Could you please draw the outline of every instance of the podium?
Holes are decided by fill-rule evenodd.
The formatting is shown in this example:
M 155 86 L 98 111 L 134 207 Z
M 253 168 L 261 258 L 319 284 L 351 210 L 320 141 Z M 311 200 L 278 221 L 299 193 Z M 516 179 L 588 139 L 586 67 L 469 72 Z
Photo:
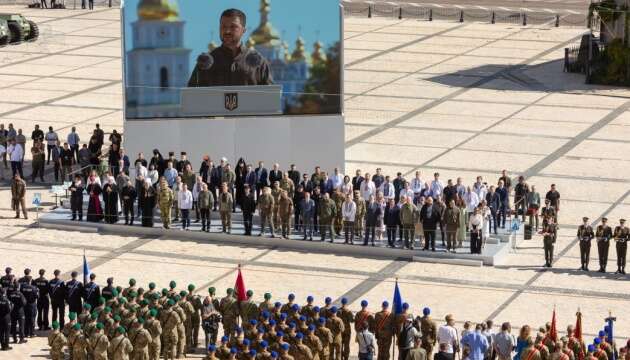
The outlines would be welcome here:
M 209 87 L 199 87 L 185 88 L 181 90 L 181 110 L 182 116 L 208 117 L 221 116 L 275 115 L 282 115 L 282 109 L 281 103 L 282 89 L 282 85 L 255 85 L 251 86 L 231 86 Z

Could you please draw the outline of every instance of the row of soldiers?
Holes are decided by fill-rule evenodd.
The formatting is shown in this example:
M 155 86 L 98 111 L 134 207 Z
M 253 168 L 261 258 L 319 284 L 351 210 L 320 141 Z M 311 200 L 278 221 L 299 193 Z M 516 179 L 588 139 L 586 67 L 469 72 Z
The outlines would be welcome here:
M 597 242 L 597 246 L 599 261 L 599 268 L 598 272 L 605 273 L 607 264 L 610 245 L 611 240 L 615 241 L 617 257 L 617 274 L 625 274 L 627 250 L 627 244 L 630 239 L 630 229 L 625 225 L 626 219 L 619 219 L 619 225 L 612 229 L 608 224 L 608 219 L 603 217 L 600 225 L 598 225 L 595 232 L 589 222 L 589 218 L 584 216 L 583 223 L 578 228 L 577 235 L 580 246 L 581 265 L 580 270 L 589 271 L 588 267 L 590 258 L 591 241 L 595 238 Z

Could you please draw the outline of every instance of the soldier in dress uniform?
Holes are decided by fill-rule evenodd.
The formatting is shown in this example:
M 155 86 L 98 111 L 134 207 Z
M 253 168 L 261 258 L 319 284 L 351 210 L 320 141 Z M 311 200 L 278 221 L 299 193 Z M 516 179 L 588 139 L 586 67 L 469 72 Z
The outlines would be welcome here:
M 82 309 L 83 284 L 76 279 L 78 273 L 74 270 L 71 274 L 71 280 L 68 281 L 65 286 L 67 290 L 66 295 L 66 301 L 68 304 L 70 312 L 81 313 Z
M 366 328 L 373 332 L 375 327 L 374 320 L 374 315 L 367 309 L 368 305 L 368 300 L 362 300 L 360 306 L 361 304 L 361 310 L 357 312 L 354 318 L 354 327 L 357 334 L 361 329 Z
M 341 300 L 342 307 L 338 311 L 338 316 L 343 322 L 344 326 L 344 330 L 342 333 L 342 343 L 341 354 L 342 360 L 348 360 L 350 352 L 350 345 L 352 325 L 354 321 L 354 316 L 352 312 L 348 308 L 348 299 L 344 297 Z
M 390 356 L 389 351 L 391 347 L 393 334 L 393 316 L 390 311 L 388 302 L 384 301 L 382 304 L 382 310 L 375 314 L 374 324 L 374 333 L 377 340 L 378 352 L 377 360 L 388 360 Z
M 101 296 L 105 298 L 106 300 L 107 301 L 113 298 L 114 298 L 113 293 L 115 289 L 113 285 L 114 279 L 113 277 L 109 277 L 106 281 L 108 285 L 104 287 L 101 292 Z
M 422 342 L 421 347 L 425 350 L 427 355 L 427 359 L 433 359 L 433 350 L 437 342 L 437 325 L 434 320 L 430 317 L 431 312 L 430 308 L 426 307 L 423 310 L 423 317 L 419 319 L 420 321 L 420 331 L 422 335 Z
M 168 183 L 163 179 L 160 183 L 160 188 L 158 194 L 158 202 L 160 209 L 161 220 L 165 229 L 169 229 L 171 220 L 171 210 L 173 206 L 174 199 L 174 195 L 172 190 L 168 187 Z
M 199 55 L 197 62 L 188 83 L 189 87 L 224 86 L 245 85 L 269 85 L 273 83 L 271 68 L 267 60 L 253 48 L 248 48 L 241 40 L 246 30 L 246 15 L 238 9 L 227 9 L 220 16 L 220 37 L 223 44 L 211 52 Z
M 57 321 L 53 321 L 52 324 L 53 331 L 49 334 L 48 339 L 48 344 L 50 348 L 50 355 L 52 360 L 64 360 L 64 348 L 67 343 L 67 340 L 63 333 L 59 331 L 60 325 Z
M 332 332 L 326 326 L 327 319 L 324 317 L 320 317 L 317 324 L 317 328 L 315 334 L 318 338 L 322 344 L 322 349 L 319 354 L 319 360 L 329 360 L 333 342 L 334 338 Z
M 626 259 L 627 251 L 627 243 L 629 239 L 630 235 L 629 228 L 625 226 L 625 219 L 619 219 L 619 226 L 616 226 L 614 232 L 614 237 L 616 242 L 617 260 L 617 264 L 618 268 L 616 272 L 620 274 L 625 274 Z
M 34 280 L 34 284 L 38 289 L 39 293 L 39 297 L 37 300 L 37 326 L 40 331 L 49 330 L 49 313 L 50 299 L 49 294 L 50 292 L 49 281 L 44 277 L 45 271 L 44 269 L 40 269 L 38 278 Z
M 607 218 L 603 216 L 602 223 L 597 228 L 595 236 L 596 236 L 598 249 L 599 261 L 600 267 L 598 272 L 605 273 L 607 264 L 610 241 L 613 235 L 612 230 L 607 224 Z
M 552 218 L 548 220 L 547 224 L 543 225 L 543 229 L 542 233 L 543 237 L 543 241 L 545 256 L 545 267 L 551 268 L 553 263 L 553 255 L 555 239 L 555 225 Z
M 50 297 L 51 301 L 52 313 L 52 321 L 58 321 L 62 329 L 65 324 L 65 307 L 66 289 L 65 284 L 59 277 L 61 271 L 57 269 L 53 271 L 54 278 L 49 281 Z
M 280 222 L 281 220 L 282 236 L 283 238 L 288 239 L 291 232 L 291 228 L 290 224 L 293 213 L 294 212 L 293 207 L 294 205 L 292 200 L 288 194 L 286 190 L 282 190 L 278 203 L 278 211 Z
M 356 208 L 355 218 L 354 225 L 354 236 L 360 239 L 362 238 L 363 230 L 364 219 L 366 214 L 366 199 L 362 199 L 360 191 L 356 190 L 354 193 L 353 201 L 355 202 Z
M 579 226 L 578 230 L 577 235 L 580 245 L 581 266 L 580 270 L 589 271 L 588 266 L 590 257 L 591 241 L 594 236 L 594 232 L 592 228 L 588 223 L 589 219 L 588 217 L 583 217 L 583 224 Z
M 275 229 L 273 219 L 274 212 L 275 206 L 275 202 L 274 198 L 271 194 L 271 191 L 269 187 L 264 187 L 261 195 L 258 199 L 258 207 L 261 223 L 261 231 L 259 236 L 263 236 L 265 229 L 266 225 L 269 225 L 271 232 L 271 237 L 274 238 L 275 236 Z
M 90 304 L 92 309 L 96 309 L 99 305 L 99 301 L 101 294 L 100 287 L 95 282 L 96 274 L 92 273 L 89 275 L 90 281 L 85 285 L 83 290 L 84 292 L 83 296 L 85 303 Z

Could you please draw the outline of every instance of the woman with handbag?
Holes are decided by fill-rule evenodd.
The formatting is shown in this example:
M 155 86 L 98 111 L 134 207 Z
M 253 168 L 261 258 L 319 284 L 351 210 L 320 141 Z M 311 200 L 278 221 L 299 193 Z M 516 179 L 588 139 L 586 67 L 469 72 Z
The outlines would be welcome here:
M 533 226 L 533 220 L 535 217 L 535 231 L 538 232 L 539 222 L 540 196 L 540 194 L 536 191 L 536 187 L 532 185 L 531 190 L 527 193 L 526 198 L 527 210 L 527 214 L 529 217 L 529 222 L 530 226 Z

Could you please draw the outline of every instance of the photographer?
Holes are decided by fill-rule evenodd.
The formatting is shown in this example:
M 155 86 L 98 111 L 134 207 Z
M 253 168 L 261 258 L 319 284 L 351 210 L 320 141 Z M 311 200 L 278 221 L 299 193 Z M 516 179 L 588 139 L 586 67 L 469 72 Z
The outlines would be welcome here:
M 367 322 L 363 322 L 360 326 L 359 330 L 356 335 L 356 341 L 359 346 L 359 355 L 358 353 L 359 360 L 372 360 L 375 350 L 375 338 L 373 334 L 368 330 L 368 326 Z
M 218 301 L 214 299 L 215 289 L 211 287 L 209 290 L 209 294 L 204 300 L 202 310 L 201 308 L 202 325 L 205 335 L 205 348 L 207 349 L 209 344 L 216 344 L 217 340 L 219 324 L 222 319 L 220 314 L 218 311 Z

